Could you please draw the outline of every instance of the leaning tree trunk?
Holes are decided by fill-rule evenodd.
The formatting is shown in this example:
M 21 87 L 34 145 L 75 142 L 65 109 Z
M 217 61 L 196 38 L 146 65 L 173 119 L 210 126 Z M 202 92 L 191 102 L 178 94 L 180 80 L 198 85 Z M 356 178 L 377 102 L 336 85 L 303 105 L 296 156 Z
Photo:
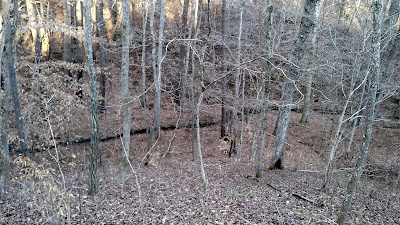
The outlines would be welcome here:
M 227 115 L 227 76 L 226 55 L 226 42 L 225 44 L 226 38 L 226 0 L 222 0 L 222 23 L 221 30 L 222 28 L 221 52 L 221 63 L 222 81 L 222 94 L 221 99 L 222 103 L 221 112 L 221 138 L 226 136 L 227 128 L 227 124 L 228 120 Z
M 353 95 L 359 88 L 363 86 L 364 82 L 366 82 L 366 80 L 367 74 L 365 78 L 363 81 L 358 87 L 354 88 L 355 84 L 356 81 L 354 77 L 352 77 L 351 82 L 349 93 L 348 93 L 346 101 L 343 107 L 342 112 L 338 120 L 338 124 L 337 127 L 336 132 L 332 140 L 331 147 L 331 149 L 328 161 L 325 172 L 325 177 L 323 183 L 322 188 L 325 188 L 329 181 L 330 175 L 331 170 L 332 170 L 335 163 L 338 149 L 340 142 L 342 138 L 343 131 L 343 127 L 345 123 L 348 119 L 345 120 L 345 117 L 348 105 L 351 103 Z
M 351 148 L 353 143 L 355 132 L 359 124 L 362 109 L 364 105 L 364 99 L 366 82 L 364 82 L 360 96 L 359 104 L 356 112 L 352 121 L 352 126 L 349 137 L 349 141 L 347 147 L 346 154 L 346 158 L 350 159 Z
M 5 38 L 6 48 L 6 53 L 5 62 L 9 77 L 10 81 L 11 90 L 11 94 L 13 101 L 14 110 L 20 143 L 20 147 L 22 151 L 25 156 L 29 156 L 28 146 L 27 145 L 25 132 L 22 119 L 20 102 L 19 97 L 17 81 L 16 76 L 15 66 L 14 49 L 16 34 L 16 30 L 18 26 L 18 0 L 14 0 L 14 23 L 11 30 L 10 30 Z
M 373 12 L 373 16 L 372 21 L 373 21 L 372 44 L 372 57 L 373 59 L 371 67 L 371 83 L 368 89 L 365 121 L 363 137 L 359 152 L 359 154 L 356 162 L 356 166 L 347 185 L 347 187 L 344 198 L 342 206 L 337 219 L 337 224 L 342 225 L 345 223 L 346 217 L 350 207 L 354 190 L 362 174 L 364 165 L 368 156 L 369 146 L 371 140 L 373 128 L 376 112 L 376 104 L 377 96 L 376 96 L 379 84 L 380 78 L 380 59 L 381 61 L 380 52 L 381 24 L 382 8 L 382 0 L 374 0 L 372 8 Z
M 123 146 L 121 154 L 120 162 L 120 166 L 121 170 L 120 173 L 121 177 L 121 183 L 125 181 L 127 167 L 129 162 L 130 136 L 131 126 L 131 106 L 129 92 L 129 57 L 130 35 L 130 27 L 129 4 L 129 0 L 123 0 L 123 7 L 122 11 L 123 17 L 122 27 L 123 25 L 122 48 L 121 76 L 121 87 L 122 103 L 123 125 Z
M 291 63 L 286 81 L 283 88 L 282 105 L 280 108 L 279 115 L 276 128 L 275 147 L 274 154 L 271 162 L 270 169 L 284 169 L 283 156 L 285 141 L 286 133 L 289 123 L 292 104 L 295 88 L 295 83 L 299 76 L 299 69 L 298 67 L 304 56 L 305 50 L 305 45 L 308 38 L 315 31 L 314 27 L 316 26 L 320 10 L 321 0 L 306 0 L 304 8 L 304 14 L 301 19 L 300 28 L 299 34 L 295 44 L 295 49 L 293 55 L 293 63 Z
M 271 0 L 268 0 L 267 5 L 267 21 L 266 26 L 267 24 L 266 37 L 266 50 L 267 56 L 265 64 L 264 79 L 264 92 L 263 101 L 261 112 L 261 127 L 260 131 L 259 144 L 257 149 L 256 172 L 256 178 L 262 178 L 262 157 L 265 144 L 265 138 L 267 130 L 267 118 L 269 98 L 269 84 L 271 77 L 271 69 L 272 69 L 270 61 L 272 57 L 271 54 L 272 53 L 271 48 L 272 43 L 271 42 L 272 20 L 273 6 Z
M 99 150 L 99 144 L 98 123 L 97 100 L 97 81 L 95 70 L 93 58 L 92 39 L 92 28 L 91 5 L 91 0 L 84 0 L 84 13 L 85 17 L 84 24 L 84 31 L 85 53 L 87 62 L 86 64 L 90 81 L 90 87 L 91 95 L 90 93 L 91 102 L 90 106 L 91 128 L 91 146 L 90 165 L 89 184 L 89 188 L 88 193 L 91 195 L 95 195 L 98 190 L 98 182 L 97 173 Z

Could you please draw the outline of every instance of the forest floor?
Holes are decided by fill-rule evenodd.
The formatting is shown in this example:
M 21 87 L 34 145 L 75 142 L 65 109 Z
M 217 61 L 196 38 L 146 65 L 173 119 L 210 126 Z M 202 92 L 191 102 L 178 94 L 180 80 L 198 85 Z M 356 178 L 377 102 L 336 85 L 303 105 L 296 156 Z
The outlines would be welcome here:
M 132 166 L 127 173 L 125 182 L 120 184 L 118 161 L 121 147 L 121 139 L 116 139 L 101 143 L 102 161 L 98 171 L 99 185 L 99 193 L 93 197 L 87 195 L 88 168 L 90 145 L 66 146 L 34 154 L 32 158 L 35 163 L 22 159 L 22 164 L 31 170 L 22 170 L 13 165 L 6 197 L 0 201 L 0 224 L 63 224 L 69 222 L 65 219 L 68 214 L 71 224 L 334 224 L 340 208 L 349 174 L 354 160 L 346 160 L 344 156 L 339 154 L 337 169 L 333 171 L 331 181 L 326 189 L 321 189 L 324 176 L 323 172 L 329 149 L 331 124 L 330 117 L 314 112 L 310 123 L 305 125 L 298 123 L 301 114 L 293 113 L 287 139 L 284 170 L 264 171 L 262 179 L 255 179 L 254 161 L 249 160 L 250 153 L 251 137 L 245 137 L 241 159 L 227 157 L 228 144 L 219 139 L 219 125 L 213 125 L 202 128 L 201 132 L 205 167 L 209 184 L 206 189 L 201 187 L 198 163 L 192 160 L 191 145 L 191 131 L 188 127 L 177 130 L 163 131 L 154 151 L 152 163 L 146 167 L 141 162 L 146 146 L 146 134 L 132 135 L 131 156 Z M 383 122 L 378 122 L 375 131 L 368 164 L 356 191 L 348 218 L 349 224 L 400 224 L 400 190 L 392 188 L 392 184 L 400 157 L 398 149 L 400 132 L 398 128 L 394 129 Z M 266 165 L 271 156 L 273 141 L 272 135 L 268 135 L 264 159 Z M 163 157 L 174 133 L 175 137 L 170 149 L 170 153 Z M 275 121 L 278 111 L 271 111 L 269 121 Z M 273 126 L 270 124 L 268 134 L 272 133 Z M 56 163 L 57 151 L 60 164 Z

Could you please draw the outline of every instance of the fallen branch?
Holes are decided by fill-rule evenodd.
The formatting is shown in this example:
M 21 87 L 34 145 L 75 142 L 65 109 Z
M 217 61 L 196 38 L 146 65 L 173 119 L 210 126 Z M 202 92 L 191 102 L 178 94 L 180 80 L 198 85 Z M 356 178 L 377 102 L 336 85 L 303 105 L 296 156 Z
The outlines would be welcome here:
M 301 195 L 297 193 L 292 193 L 293 196 L 301 200 L 303 200 L 319 207 L 323 207 L 323 204 L 321 203 L 316 202 Z

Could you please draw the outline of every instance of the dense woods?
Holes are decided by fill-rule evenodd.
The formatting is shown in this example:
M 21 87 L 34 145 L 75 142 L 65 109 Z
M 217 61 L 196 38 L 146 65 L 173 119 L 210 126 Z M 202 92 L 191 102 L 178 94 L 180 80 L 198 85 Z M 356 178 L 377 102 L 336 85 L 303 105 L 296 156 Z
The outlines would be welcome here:
M 399 48 L 400 42 L 400 0 L 206 0 L 66 0 L 60 1 L 2 0 L 0 10 L 0 105 L 1 109 L 0 224 L 296 224 L 399 224 L 400 136 Z

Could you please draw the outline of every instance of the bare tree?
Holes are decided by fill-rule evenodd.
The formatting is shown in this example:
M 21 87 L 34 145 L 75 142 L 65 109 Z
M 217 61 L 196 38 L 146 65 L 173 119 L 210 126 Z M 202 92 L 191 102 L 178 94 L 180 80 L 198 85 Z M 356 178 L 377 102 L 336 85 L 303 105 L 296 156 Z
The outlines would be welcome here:
M 100 103 L 100 107 L 101 111 L 105 111 L 106 109 L 106 75 L 104 70 L 105 68 L 106 48 L 105 50 L 106 39 L 105 41 L 106 36 L 105 31 L 105 24 L 103 15 L 104 13 L 104 0 L 99 0 L 99 4 L 96 6 L 97 34 L 99 38 L 99 50 L 100 72 L 100 91 L 102 99 L 101 99 Z
M 339 118 L 337 128 L 334 137 L 332 138 L 331 149 L 328 161 L 325 172 L 325 176 L 324 181 L 322 187 L 325 188 L 329 180 L 330 172 L 333 167 L 337 153 L 339 145 L 341 141 L 344 132 L 343 131 L 345 123 L 346 122 L 352 118 L 349 118 L 345 119 L 346 112 L 352 100 L 354 94 L 357 90 L 363 86 L 366 81 L 368 74 L 366 74 L 365 78 L 356 88 L 355 85 L 357 77 L 352 76 L 351 81 L 349 92 L 341 113 Z M 357 112 L 354 114 L 356 115 L 359 113 Z
M 74 25 L 79 29 L 83 29 L 83 15 L 82 4 L 82 0 L 77 0 L 73 3 L 75 3 L 74 7 L 75 9 L 75 23 Z M 80 35 L 76 40 L 77 41 L 76 48 L 76 60 L 78 64 L 82 64 L 83 62 L 83 39 Z M 83 76 L 83 70 L 79 70 L 77 74 L 77 81 L 80 81 Z M 77 94 L 79 95 L 83 94 L 80 92 L 82 91 L 78 89 Z
M 182 104 L 183 99 L 185 98 L 187 86 L 187 74 L 184 73 L 185 69 L 185 61 L 188 60 L 186 57 L 187 48 L 183 42 L 180 46 L 179 53 L 179 68 L 178 68 L 180 75 L 181 86 L 179 96 L 179 104 Z M 182 16 L 182 29 L 183 38 L 186 38 L 188 34 L 188 26 L 187 21 L 188 23 L 189 0 L 184 0 Z
M 226 136 L 227 128 L 228 117 L 227 116 L 227 77 L 226 52 L 226 42 L 225 44 L 226 38 L 226 0 L 222 0 L 222 9 L 221 14 L 222 12 L 221 19 L 222 17 L 221 36 L 222 34 L 221 41 L 221 70 L 223 78 L 222 79 L 222 95 L 221 99 L 222 103 L 221 112 L 221 137 L 225 137 Z
M 142 0 L 142 46 L 141 67 L 141 95 L 140 101 L 141 99 L 141 105 L 144 110 L 145 116 L 146 119 L 147 117 L 147 107 L 146 78 L 146 33 L 147 29 L 148 9 L 148 5 L 149 5 L 147 0 Z
M 129 92 L 129 58 L 130 36 L 130 31 L 129 0 L 123 0 L 123 6 L 122 11 L 123 15 L 122 22 L 123 29 L 122 46 L 122 52 L 121 75 L 121 88 L 122 104 L 123 126 L 123 146 L 121 154 L 121 182 L 124 182 L 126 174 L 126 170 L 128 165 L 130 144 L 131 118 L 131 106 Z
M 262 101 L 261 118 L 261 127 L 260 131 L 259 144 L 257 149 L 256 170 L 256 178 L 262 178 L 262 157 L 265 144 L 265 139 L 267 128 L 267 118 L 269 99 L 269 85 L 271 78 L 272 69 L 271 64 L 272 53 L 271 46 L 272 46 L 271 42 L 272 20 L 273 6 L 271 0 L 267 0 L 267 14 L 268 12 L 266 23 L 267 28 L 265 36 L 266 36 L 265 46 L 267 55 L 265 64 L 264 79 L 263 85 L 264 93 Z
M 155 85 L 154 113 L 152 129 L 151 134 L 152 139 L 153 139 L 151 143 L 154 144 L 153 141 L 155 137 L 159 138 L 160 134 L 161 110 L 161 82 L 162 72 L 163 54 L 164 36 L 165 16 L 166 0 L 161 0 L 160 11 L 160 21 L 158 37 L 157 61 L 156 72 L 153 72 Z M 148 152 L 147 156 L 147 163 L 150 161 L 151 153 L 152 152 Z M 153 8 L 152 17 L 154 21 L 154 11 L 155 9 L 154 4 L 155 4 L 153 1 Z M 153 30 L 154 33 L 154 27 Z M 155 45 L 155 43 L 152 44 Z M 152 28 L 152 23 L 151 26 Z M 154 70 L 154 65 L 153 68 Z
M 233 136 L 231 140 L 229 156 L 236 155 L 239 160 L 241 156 L 241 143 L 239 143 L 239 146 L 236 146 L 237 140 L 240 136 L 240 129 L 238 117 L 238 111 L 240 106 L 239 103 L 239 95 L 242 78 L 241 80 L 241 61 L 242 41 L 243 19 L 243 6 L 244 2 L 240 2 L 240 17 L 239 24 L 238 41 L 238 45 L 236 63 L 235 77 L 234 90 L 234 102 L 232 112 L 232 117 L 231 121 L 232 133 Z
M 293 56 L 293 62 L 290 63 L 288 75 L 285 79 L 284 87 L 283 88 L 282 105 L 279 110 L 279 116 L 277 121 L 274 153 L 270 167 L 272 169 L 278 168 L 279 169 L 283 169 L 283 154 L 286 134 L 290 118 L 291 108 L 295 90 L 296 89 L 295 84 L 299 76 L 299 66 L 304 56 L 305 50 L 305 46 L 307 39 L 311 36 L 318 19 L 321 4 L 321 0 L 306 0 L 304 7 L 304 13 L 301 19 L 300 26 L 300 30 L 295 45 Z
M 311 109 L 312 86 L 313 81 L 314 71 L 311 70 L 313 63 L 316 59 L 316 46 L 317 32 L 318 24 L 317 22 L 313 28 L 311 42 L 311 48 L 309 56 L 308 68 L 307 73 L 306 92 L 304 96 L 304 106 L 300 123 L 308 123 L 309 113 Z M 341 1 L 344 2 L 343 0 Z M 344 4 L 346 3 L 341 3 Z
M 14 15 L 12 28 L 5 38 L 6 52 L 7 53 L 5 58 L 6 70 L 8 70 L 8 74 L 10 81 L 11 90 L 11 94 L 13 102 L 15 116 L 18 132 L 20 144 L 20 148 L 25 156 L 29 156 L 29 152 L 26 140 L 26 138 L 21 112 L 21 107 L 19 97 L 18 87 L 17 83 L 15 65 L 15 53 L 14 48 L 16 39 L 16 32 L 18 25 L 18 1 L 14 0 Z
M 90 163 L 89 184 L 89 188 L 88 193 L 91 195 L 95 195 L 98 191 L 98 182 L 97 173 L 99 150 L 99 144 L 98 123 L 97 100 L 97 81 L 94 64 L 93 58 L 92 27 L 91 4 L 91 0 L 84 0 L 84 18 L 85 16 L 84 25 L 84 33 L 85 51 L 87 68 L 90 80 L 90 94 L 91 102 L 90 106 L 91 132 L 91 146 Z
M 377 94 L 380 78 L 380 61 L 381 59 L 380 54 L 382 11 L 382 0 L 373 0 L 372 7 L 372 20 L 373 24 L 372 39 L 372 56 L 371 75 L 370 79 L 371 81 L 368 90 L 367 97 L 365 122 L 362 141 L 359 152 L 354 171 L 352 173 L 345 192 L 343 203 L 336 222 L 340 225 L 345 224 L 346 216 L 350 207 L 354 190 L 362 174 L 364 165 L 366 161 L 368 154 L 376 113 L 376 106 Z
M 64 33 L 64 50 L 63 58 L 65 62 L 70 62 L 72 61 L 71 48 L 71 38 L 69 35 L 69 34 Z M 71 26 L 71 6 L 68 2 L 68 0 L 63 0 L 63 13 L 64 25 L 68 27 Z M 64 72 L 65 74 L 69 76 L 71 76 L 70 70 L 66 68 L 65 67 Z

